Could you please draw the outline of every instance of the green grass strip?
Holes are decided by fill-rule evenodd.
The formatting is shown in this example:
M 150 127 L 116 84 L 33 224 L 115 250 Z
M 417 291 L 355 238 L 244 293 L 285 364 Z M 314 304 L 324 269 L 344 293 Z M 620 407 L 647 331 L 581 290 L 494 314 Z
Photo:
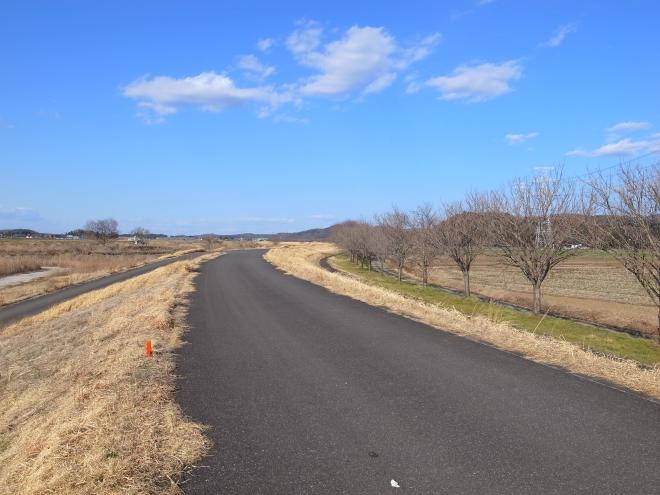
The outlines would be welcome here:
M 654 365 L 660 363 L 660 345 L 649 339 L 635 337 L 627 334 L 551 316 L 540 316 L 506 307 L 495 303 L 486 303 L 474 297 L 467 297 L 453 294 L 431 287 L 427 287 L 408 281 L 399 282 L 394 278 L 354 265 L 344 254 L 329 258 L 331 265 L 340 270 L 357 276 L 365 282 L 418 300 L 448 308 L 453 308 L 467 315 L 477 315 L 485 317 L 494 322 L 507 322 L 515 328 L 564 340 L 603 354 L 634 360 L 647 365 Z

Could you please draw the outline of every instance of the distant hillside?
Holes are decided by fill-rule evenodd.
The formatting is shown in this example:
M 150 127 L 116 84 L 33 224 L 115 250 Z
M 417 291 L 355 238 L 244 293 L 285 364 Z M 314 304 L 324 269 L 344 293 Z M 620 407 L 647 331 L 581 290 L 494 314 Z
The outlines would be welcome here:
M 0 232 L 0 237 L 11 238 L 33 237 L 33 238 L 50 236 L 52 234 L 43 234 L 30 229 L 2 229 Z
M 234 240 L 238 239 L 249 240 L 261 239 L 289 241 L 322 241 L 328 239 L 333 226 L 325 228 L 319 228 L 306 230 L 298 232 L 285 232 L 274 234 L 267 234 L 245 233 L 228 235 L 216 234 L 212 234 L 221 239 L 230 239 Z M 75 231 L 67 232 L 67 234 L 46 234 L 29 229 L 6 229 L 0 231 L 0 237 L 9 238 L 23 238 L 27 237 L 38 238 L 63 238 L 68 234 L 82 237 L 85 231 L 79 229 Z M 178 239 L 198 239 L 200 235 L 180 235 L 169 237 Z M 164 234 L 152 234 L 151 237 L 166 238 L 169 236 Z M 131 234 L 121 234 L 120 237 L 125 237 Z
M 303 231 L 292 233 L 281 233 L 275 235 L 272 237 L 280 240 L 303 241 L 321 241 L 326 240 L 330 237 L 332 226 L 331 227 L 323 228 L 310 229 Z
M 242 239 L 247 240 L 262 239 L 288 241 L 321 241 L 329 238 L 332 227 L 322 228 L 310 229 L 298 232 L 283 232 L 275 234 L 265 234 L 245 233 L 223 236 L 222 237 L 230 239 Z

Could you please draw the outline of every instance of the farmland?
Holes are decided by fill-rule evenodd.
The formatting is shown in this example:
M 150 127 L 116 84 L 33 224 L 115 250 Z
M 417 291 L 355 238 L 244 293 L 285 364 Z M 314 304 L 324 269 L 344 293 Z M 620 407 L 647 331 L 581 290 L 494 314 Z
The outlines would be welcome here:
M 655 333 L 657 322 L 657 309 L 637 281 L 620 263 L 605 255 L 588 250 L 585 254 L 571 258 L 551 272 L 545 284 L 544 302 L 548 311 L 554 314 L 559 314 L 608 326 L 620 327 L 650 335 Z M 483 256 L 477 258 L 471 270 L 471 289 L 477 294 L 531 308 L 531 286 L 518 269 L 505 264 L 496 256 Z M 430 272 L 429 282 L 457 290 L 463 290 L 463 276 L 453 262 L 443 256 L 434 265 Z M 406 272 L 412 276 L 416 275 L 413 266 Z
M 49 276 L 27 283 L 0 288 L 0 306 L 45 293 L 150 262 L 160 258 L 172 256 L 193 250 L 199 250 L 203 247 L 199 242 L 183 240 L 153 240 L 145 245 L 137 245 L 122 239 L 113 240 L 103 243 L 91 240 L 8 239 L 0 239 L 0 276 L 36 271 L 44 267 L 57 267 L 63 270 Z

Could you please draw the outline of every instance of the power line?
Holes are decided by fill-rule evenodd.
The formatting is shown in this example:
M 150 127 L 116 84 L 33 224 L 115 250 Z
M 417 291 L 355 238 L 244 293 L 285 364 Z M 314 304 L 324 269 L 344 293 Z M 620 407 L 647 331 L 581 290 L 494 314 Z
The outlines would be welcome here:
M 566 180 L 575 180 L 584 178 L 592 176 L 596 174 L 621 167 L 623 165 L 629 164 L 647 157 L 660 153 L 660 149 L 643 154 L 633 157 L 628 160 L 623 161 L 623 160 L 616 164 L 605 168 L 600 168 L 596 171 L 592 172 L 587 172 L 583 174 L 567 177 L 566 176 Z M 652 167 L 656 165 L 655 163 L 651 163 L 640 167 L 644 169 Z

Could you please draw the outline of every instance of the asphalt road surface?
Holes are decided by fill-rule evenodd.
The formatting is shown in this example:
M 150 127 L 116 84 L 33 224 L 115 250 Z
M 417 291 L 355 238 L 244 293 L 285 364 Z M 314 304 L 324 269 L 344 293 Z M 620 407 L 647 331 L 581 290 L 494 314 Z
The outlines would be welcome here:
M 0 326 L 5 325 L 19 319 L 39 313 L 52 306 L 90 291 L 106 287 L 110 285 L 148 272 L 160 267 L 174 262 L 196 257 L 204 253 L 195 252 L 174 258 L 170 258 L 158 261 L 143 266 L 113 274 L 87 282 L 71 286 L 37 297 L 0 307 Z
M 660 404 L 465 339 L 329 292 L 325 289 L 280 273 L 261 258 L 263 251 L 236 251 L 204 264 L 190 308 L 188 342 L 178 356 L 178 399 L 186 414 L 208 426 L 214 449 L 188 477 L 183 487 L 188 494 L 378 494 L 404 492 L 429 494 L 540 493 L 657 494 L 660 489 Z

